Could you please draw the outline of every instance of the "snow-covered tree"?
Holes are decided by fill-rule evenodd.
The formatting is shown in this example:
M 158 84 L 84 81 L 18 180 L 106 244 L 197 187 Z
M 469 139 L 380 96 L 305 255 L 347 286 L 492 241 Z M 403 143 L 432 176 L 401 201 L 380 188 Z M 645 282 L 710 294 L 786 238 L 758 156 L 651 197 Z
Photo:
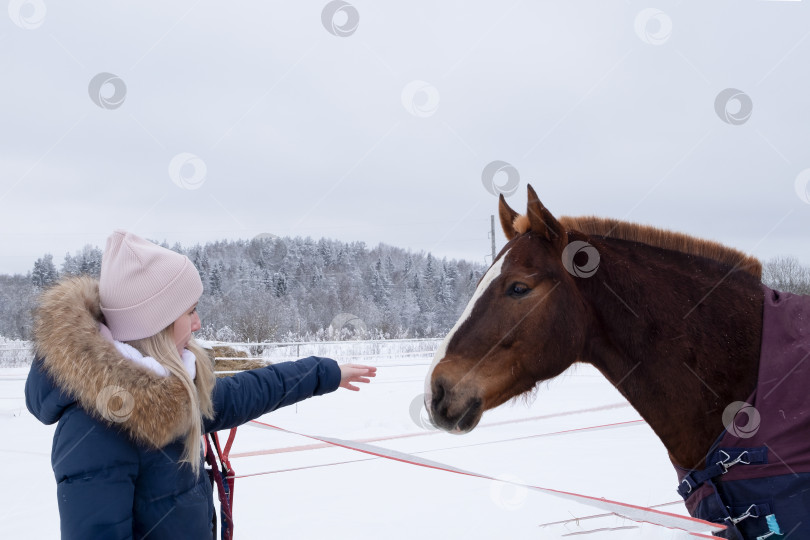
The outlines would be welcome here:
M 47 254 L 36 260 L 33 269 L 31 276 L 31 283 L 37 287 L 42 288 L 52 285 L 58 278 L 58 273 L 53 262 L 53 258 L 51 254 Z
M 362 336 L 438 336 L 452 326 L 474 290 L 474 284 L 483 272 L 483 265 L 461 261 L 438 260 L 430 253 L 414 253 L 382 244 L 370 249 L 362 242 L 342 242 L 326 239 L 268 237 L 250 240 L 216 241 L 187 248 L 175 243 L 172 249 L 187 255 L 198 269 L 205 286 L 199 306 L 203 327 L 199 333 L 201 337 L 213 340 L 222 335 L 236 341 L 270 339 L 300 340 L 327 336 L 330 323 L 340 313 L 352 313 L 365 324 Z M 26 320 L 31 314 L 16 316 L 10 313 L 19 306 L 33 305 L 36 289 L 51 283 L 59 277 L 51 257 L 47 255 L 37 261 L 27 278 L 30 291 L 16 285 L 21 296 L 32 299 L 29 303 L 17 300 L 3 305 L 0 322 L 18 328 L 13 335 L 24 335 L 25 326 L 5 322 Z M 101 259 L 101 250 L 87 245 L 81 252 L 66 255 L 61 267 L 64 275 L 86 273 L 97 275 Z

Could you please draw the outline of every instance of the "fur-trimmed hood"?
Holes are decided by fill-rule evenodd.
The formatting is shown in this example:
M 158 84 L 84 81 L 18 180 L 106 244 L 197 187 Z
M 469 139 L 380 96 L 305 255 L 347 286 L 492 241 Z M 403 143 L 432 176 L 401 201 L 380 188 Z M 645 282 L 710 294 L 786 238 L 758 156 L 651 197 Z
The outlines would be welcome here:
M 87 277 L 75 277 L 63 280 L 42 294 L 37 310 L 35 326 L 35 349 L 37 357 L 42 360 L 44 370 L 53 380 L 58 388 L 40 388 L 34 409 L 41 421 L 48 423 L 56 422 L 66 408 L 76 403 L 90 415 L 111 425 L 117 426 L 137 442 L 156 448 L 161 448 L 189 432 L 191 423 L 188 396 L 180 380 L 175 376 L 163 377 L 125 358 L 114 345 L 100 334 L 98 324 L 103 318 L 100 308 L 98 281 Z

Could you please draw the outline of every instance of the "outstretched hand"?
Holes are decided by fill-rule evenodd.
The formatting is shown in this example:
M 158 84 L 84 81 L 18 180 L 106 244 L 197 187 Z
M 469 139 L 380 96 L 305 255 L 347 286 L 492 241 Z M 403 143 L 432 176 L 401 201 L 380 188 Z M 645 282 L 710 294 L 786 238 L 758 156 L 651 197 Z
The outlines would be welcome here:
M 370 382 L 370 377 L 375 377 L 377 368 L 363 365 L 349 364 L 339 366 L 341 373 L 341 381 L 339 386 L 354 391 L 359 391 L 359 387 L 352 385 L 357 382 L 366 383 Z

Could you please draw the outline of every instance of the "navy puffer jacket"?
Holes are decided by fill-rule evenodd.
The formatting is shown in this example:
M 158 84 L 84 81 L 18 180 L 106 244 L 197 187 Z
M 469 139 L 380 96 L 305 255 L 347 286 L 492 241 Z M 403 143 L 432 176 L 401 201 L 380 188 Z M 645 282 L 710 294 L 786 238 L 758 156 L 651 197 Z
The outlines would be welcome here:
M 179 464 L 183 451 L 182 430 L 188 426 L 188 411 L 184 406 L 183 391 L 175 377 L 161 377 L 120 356 L 114 346 L 99 335 L 96 324 L 98 318 L 97 283 L 85 277 L 60 283 L 42 298 L 37 325 L 37 358 L 32 365 L 25 388 L 27 409 L 45 424 L 58 422 L 52 446 L 52 465 L 56 479 L 62 538 L 67 539 L 196 539 L 211 538 L 214 509 L 211 484 L 204 471 L 196 477 L 189 466 Z M 277 408 L 336 390 L 340 382 L 340 369 L 334 360 L 313 357 L 254 370 L 217 380 L 212 396 L 215 418 L 204 422 L 204 431 L 210 432 L 238 426 Z M 108 397 L 118 392 L 132 397 L 127 417 L 111 420 L 100 408 L 99 396 Z

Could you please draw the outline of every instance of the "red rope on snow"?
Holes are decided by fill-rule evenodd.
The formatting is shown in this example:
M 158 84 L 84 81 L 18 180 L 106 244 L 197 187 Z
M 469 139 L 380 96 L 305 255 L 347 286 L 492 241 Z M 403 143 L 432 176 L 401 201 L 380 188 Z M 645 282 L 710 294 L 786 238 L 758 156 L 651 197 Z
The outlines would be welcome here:
M 441 463 L 412 456 L 408 454 L 363 443 L 347 441 L 335 438 L 304 434 L 254 420 L 250 423 L 266 428 L 297 435 L 327 443 L 332 445 L 407 464 L 473 477 L 503 482 L 553 495 L 606 510 L 638 522 L 645 522 L 673 529 L 683 530 L 699 537 L 714 538 L 703 534 L 707 529 L 724 530 L 725 526 L 646 507 L 571 492 L 500 480 L 486 475 L 465 470 Z

